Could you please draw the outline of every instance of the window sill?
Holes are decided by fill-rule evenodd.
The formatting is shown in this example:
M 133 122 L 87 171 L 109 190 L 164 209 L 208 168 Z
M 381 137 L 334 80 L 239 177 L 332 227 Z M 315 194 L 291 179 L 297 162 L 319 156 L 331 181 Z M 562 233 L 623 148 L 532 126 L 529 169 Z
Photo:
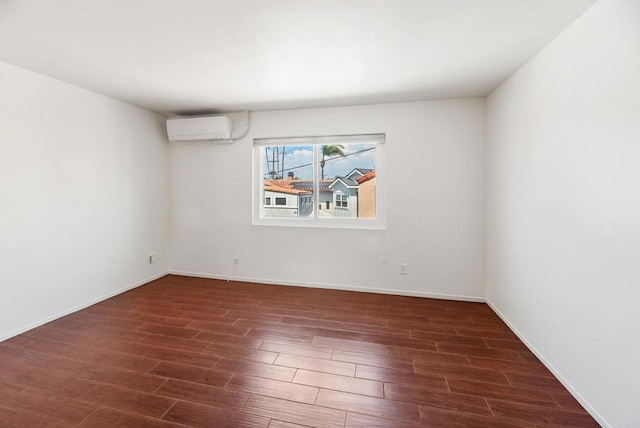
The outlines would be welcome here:
M 312 228 L 354 229 L 373 230 L 386 230 L 386 225 L 381 219 L 362 219 L 356 220 L 334 219 L 302 218 L 263 218 L 255 219 L 252 220 L 252 225 L 257 226 L 293 227 Z

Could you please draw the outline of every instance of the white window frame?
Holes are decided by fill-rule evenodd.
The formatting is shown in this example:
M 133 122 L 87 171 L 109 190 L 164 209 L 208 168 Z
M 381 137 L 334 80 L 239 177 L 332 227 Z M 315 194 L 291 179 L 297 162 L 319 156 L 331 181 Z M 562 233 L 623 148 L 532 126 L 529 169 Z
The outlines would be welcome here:
M 369 229 L 386 230 L 386 203 L 384 189 L 386 179 L 385 168 L 385 141 L 386 137 L 384 133 L 372 134 L 298 137 L 274 138 L 264 138 L 254 139 L 253 161 L 252 224 L 258 226 L 310 227 L 331 228 Z M 330 218 L 318 216 L 319 190 L 319 160 L 318 151 L 314 150 L 313 166 L 314 164 L 314 191 L 311 197 L 315 208 L 313 217 L 265 217 L 265 206 L 261 203 L 264 193 L 264 184 L 261 157 L 261 148 L 269 146 L 297 146 L 310 145 L 317 146 L 333 144 L 353 144 L 357 143 L 376 143 L 375 158 L 376 182 L 376 218 L 348 218 L 340 217 Z

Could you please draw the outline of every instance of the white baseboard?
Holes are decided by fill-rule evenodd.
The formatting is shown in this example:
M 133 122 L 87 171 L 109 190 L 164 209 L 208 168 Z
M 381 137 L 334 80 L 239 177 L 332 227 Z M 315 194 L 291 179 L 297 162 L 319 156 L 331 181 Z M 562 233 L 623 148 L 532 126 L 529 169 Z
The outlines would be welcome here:
M 573 386 L 544 356 L 511 322 L 487 297 L 486 302 L 490 307 L 508 326 L 518 337 L 534 354 L 571 394 L 600 425 L 604 427 L 611 428 L 612 426 L 600 414 Z
M 292 286 L 353 291 L 406 296 L 450 300 L 485 303 L 486 299 L 484 297 L 468 296 L 413 291 L 393 289 L 383 289 L 340 284 L 322 283 L 315 283 L 296 281 L 289 281 L 260 278 L 241 277 L 194 272 L 169 270 L 169 274 L 193 277 L 232 281 L 247 282 L 277 285 Z
M 0 336 L 0 342 L 28 331 L 65 316 L 86 308 L 90 306 L 140 286 L 167 275 L 168 272 L 165 271 L 119 289 L 81 304 L 57 313 L 53 315 L 40 320 Z

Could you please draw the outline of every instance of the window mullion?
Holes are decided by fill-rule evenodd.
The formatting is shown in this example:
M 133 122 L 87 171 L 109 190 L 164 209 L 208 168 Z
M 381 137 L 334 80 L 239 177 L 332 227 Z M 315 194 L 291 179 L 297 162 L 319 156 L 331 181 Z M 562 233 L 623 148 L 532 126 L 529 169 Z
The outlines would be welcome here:
M 318 218 L 319 214 L 320 188 L 319 183 L 319 173 L 318 169 L 319 161 L 319 151 L 321 146 L 315 144 L 313 152 L 313 169 L 312 167 L 313 175 L 313 206 L 314 220 Z

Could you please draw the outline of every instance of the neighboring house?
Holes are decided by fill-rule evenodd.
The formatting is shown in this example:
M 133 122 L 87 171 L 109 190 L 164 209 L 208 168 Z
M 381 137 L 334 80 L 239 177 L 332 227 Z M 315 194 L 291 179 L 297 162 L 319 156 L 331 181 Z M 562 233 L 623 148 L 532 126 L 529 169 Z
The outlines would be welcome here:
M 319 192 L 318 207 L 320 211 L 327 211 L 331 212 L 333 208 L 333 194 L 332 190 L 328 186 L 333 180 L 320 180 L 319 185 Z M 313 193 L 313 180 L 308 180 L 293 179 L 288 181 L 293 189 L 305 190 Z
M 370 169 L 356 168 L 344 177 L 336 177 L 335 179 L 321 180 L 319 184 L 318 215 L 324 216 L 347 217 L 358 217 L 375 218 L 375 170 Z M 264 216 L 271 217 L 309 216 L 313 214 L 313 180 L 296 179 L 291 176 L 287 179 L 264 179 Z M 359 202 L 359 193 L 364 195 L 364 200 Z M 364 187 L 360 190 L 360 182 Z
M 313 206 L 313 195 L 311 191 L 293 188 L 290 181 L 274 180 L 265 180 L 264 187 L 264 216 L 271 217 L 307 216 L 311 215 Z
M 358 187 L 358 201 L 357 216 L 360 218 L 376 218 L 376 171 L 372 170 L 364 175 L 357 179 Z
M 334 209 L 334 216 L 339 217 L 357 217 L 358 182 L 357 182 L 345 177 L 337 177 L 328 187 L 333 191 Z

